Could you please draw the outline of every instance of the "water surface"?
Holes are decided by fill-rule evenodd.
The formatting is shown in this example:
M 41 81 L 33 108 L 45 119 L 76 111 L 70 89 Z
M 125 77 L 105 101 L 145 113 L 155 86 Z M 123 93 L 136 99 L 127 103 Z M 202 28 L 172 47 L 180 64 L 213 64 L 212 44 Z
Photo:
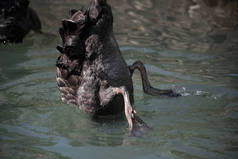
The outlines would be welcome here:
M 61 102 L 55 78 L 55 61 L 58 53 L 54 47 L 62 42 L 57 32 L 60 25 L 60 20 L 68 16 L 68 9 L 78 7 L 87 4 L 87 1 L 49 0 L 32 0 L 31 6 L 36 9 L 42 21 L 44 35 L 30 33 L 25 39 L 23 44 L 0 45 L 0 158 L 6 159 L 25 158 L 47 158 L 51 159 L 58 158 L 76 159 L 81 158 L 92 158 L 157 159 L 236 159 L 238 155 L 238 56 L 238 35 L 237 24 L 233 19 L 223 18 L 228 15 L 217 8 L 210 8 L 205 6 L 196 11 L 192 19 L 187 12 L 189 6 L 193 4 L 188 0 L 184 0 L 178 3 L 172 0 L 165 1 L 159 0 L 123 0 L 119 1 L 113 0 L 108 0 L 112 5 L 114 16 L 114 31 L 122 52 L 128 64 L 133 63 L 136 59 L 144 62 L 148 72 L 151 83 L 158 88 L 172 88 L 184 96 L 177 98 L 155 97 L 143 94 L 140 76 L 137 70 L 133 76 L 135 96 L 135 108 L 142 119 L 152 127 L 152 131 L 143 138 L 130 137 L 128 133 L 128 125 L 126 119 L 96 121 L 73 105 L 66 105 Z M 203 13 L 211 13 L 204 17 Z M 215 14 L 219 10 L 219 15 Z

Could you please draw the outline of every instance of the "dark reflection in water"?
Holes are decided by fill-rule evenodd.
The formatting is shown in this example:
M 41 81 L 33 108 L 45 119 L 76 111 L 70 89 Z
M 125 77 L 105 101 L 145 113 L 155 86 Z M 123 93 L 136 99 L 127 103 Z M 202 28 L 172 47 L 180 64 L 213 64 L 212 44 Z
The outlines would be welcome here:
M 237 16 L 233 15 L 227 15 L 225 8 L 212 8 L 208 7 L 202 3 L 200 8 L 194 11 L 195 12 L 192 18 L 189 15 L 188 8 L 194 4 L 190 1 L 184 1 L 176 2 L 173 0 L 169 0 L 164 2 L 148 0 L 148 1 L 125 1 L 121 7 L 116 9 L 116 31 L 119 30 L 123 33 L 128 33 L 130 36 L 123 36 L 122 44 L 127 45 L 129 44 L 140 45 L 148 44 L 159 49 L 186 50 L 198 52 L 205 52 L 213 50 L 216 47 L 221 47 L 220 44 L 226 41 L 231 41 L 233 32 L 237 27 Z M 223 48 L 227 49 L 231 47 L 224 45 Z M 120 16 L 125 14 L 127 16 Z M 119 4 L 113 5 L 118 6 Z
M 145 63 L 152 84 L 161 88 L 172 88 L 182 93 L 183 97 L 170 99 L 153 97 L 143 94 L 140 80 L 140 76 L 137 72 L 133 77 L 135 92 L 135 106 L 138 113 L 153 129 L 145 138 L 134 138 L 128 136 L 127 124 L 126 120 L 94 120 L 74 106 L 62 104 L 56 84 L 55 77 L 55 60 L 58 54 L 54 46 L 62 42 L 57 32 L 60 25 L 60 20 L 66 18 L 70 8 L 78 8 L 88 4 L 88 0 L 32 0 L 31 5 L 39 14 L 42 21 L 43 35 L 31 33 L 26 37 L 23 44 L 6 46 L 0 46 L 0 158 L 106 158 L 159 158 L 163 159 L 182 158 L 236 159 L 238 155 L 238 86 L 237 82 L 238 78 L 238 2 L 234 0 L 149 0 L 107 0 L 112 6 L 114 17 L 114 31 L 124 57 L 129 64 L 138 59 Z

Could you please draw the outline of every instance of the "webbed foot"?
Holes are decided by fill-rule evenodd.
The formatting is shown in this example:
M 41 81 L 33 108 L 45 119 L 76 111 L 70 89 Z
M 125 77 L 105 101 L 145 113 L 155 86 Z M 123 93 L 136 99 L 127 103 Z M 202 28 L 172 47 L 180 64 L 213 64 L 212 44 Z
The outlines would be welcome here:
M 132 117 L 126 120 L 130 120 L 132 121 L 132 125 L 128 127 L 132 128 L 130 130 L 130 134 L 131 136 L 142 137 L 147 134 L 150 129 L 151 131 L 151 128 L 137 115 L 135 111 L 133 111 L 131 116 Z

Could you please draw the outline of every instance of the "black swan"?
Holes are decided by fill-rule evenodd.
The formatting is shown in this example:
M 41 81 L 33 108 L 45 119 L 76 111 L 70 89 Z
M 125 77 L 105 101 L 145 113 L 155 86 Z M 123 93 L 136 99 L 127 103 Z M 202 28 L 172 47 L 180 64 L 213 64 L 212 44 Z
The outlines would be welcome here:
M 17 43 L 22 42 L 25 35 L 31 30 L 33 30 L 37 32 L 41 32 L 41 23 L 37 14 L 34 10 L 29 7 L 28 8 L 29 2 L 28 0 L 0 0 L 0 43 Z
M 160 90 L 152 87 L 148 80 L 146 70 L 142 62 L 137 61 L 129 67 L 122 56 L 118 45 L 113 33 L 113 17 L 111 7 L 107 4 L 106 0 L 92 0 L 90 7 L 84 10 L 70 10 L 71 18 L 62 20 L 63 27 L 58 30 L 60 34 L 63 42 L 63 46 L 57 46 L 57 50 L 61 53 L 57 59 L 56 64 L 57 68 L 56 73 L 59 90 L 61 94 L 61 98 L 64 103 L 69 103 L 77 105 L 82 110 L 97 116 L 103 116 L 120 114 L 124 111 L 129 124 L 129 129 L 131 134 L 136 135 L 143 133 L 149 129 L 147 125 L 137 116 L 135 111 L 132 106 L 134 101 L 133 94 L 133 89 L 132 76 L 135 69 L 139 70 L 141 74 L 144 92 L 148 94 L 158 96 L 162 95 L 173 96 L 179 96 L 179 94 L 175 93 L 171 90 Z

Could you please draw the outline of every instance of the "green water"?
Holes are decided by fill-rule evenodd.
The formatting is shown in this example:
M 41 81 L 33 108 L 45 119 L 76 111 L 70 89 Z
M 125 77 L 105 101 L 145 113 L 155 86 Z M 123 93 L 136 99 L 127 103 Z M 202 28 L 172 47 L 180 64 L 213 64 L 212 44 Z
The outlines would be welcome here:
M 161 88 L 173 88 L 184 96 L 177 98 L 154 97 L 143 94 L 139 72 L 135 73 L 133 77 L 135 93 L 135 108 L 140 116 L 153 129 L 143 138 L 130 137 L 128 133 L 128 125 L 125 119 L 96 121 L 91 119 L 88 115 L 82 112 L 73 105 L 62 104 L 56 83 L 55 74 L 55 61 L 58 54 L 54 46 L 61 43 L 57 31 L 60 25 L 60 20 L 67 17 L 68 8 L 80 8 L 81 3 L 86 5 L 87 1 L 47 0 L 32 0 L 31 6 L 36 9 L 42 21 L 44 35 L 30 33 L 25 39 L 23 44 L 0 45 L 0 159 L 25 159 L 40 158 L 55 159 L 62 158 L 83 159 L 87 158 L 142 159 L 236 159 L 238 155 L 238 51 L 238 30 L 234 25 L 232 20 L 228 21 L 218 17 L 211 19 L 210 15 L 205 18 L 198 15 L 190 19 L 186 13 L 189 2 L 184 0 L 179 3 L 174 1 L 150 0 L 145 1 L 141 0 L 120 1 L 108 0 L 112 5 L 114 16 L 114 26 L 115 34 L 123 54 L 128 64 L 138 59 L 145 63 L 151 83 L 155 86 Z M 201 14 L 208 10 L 201 10 Z

